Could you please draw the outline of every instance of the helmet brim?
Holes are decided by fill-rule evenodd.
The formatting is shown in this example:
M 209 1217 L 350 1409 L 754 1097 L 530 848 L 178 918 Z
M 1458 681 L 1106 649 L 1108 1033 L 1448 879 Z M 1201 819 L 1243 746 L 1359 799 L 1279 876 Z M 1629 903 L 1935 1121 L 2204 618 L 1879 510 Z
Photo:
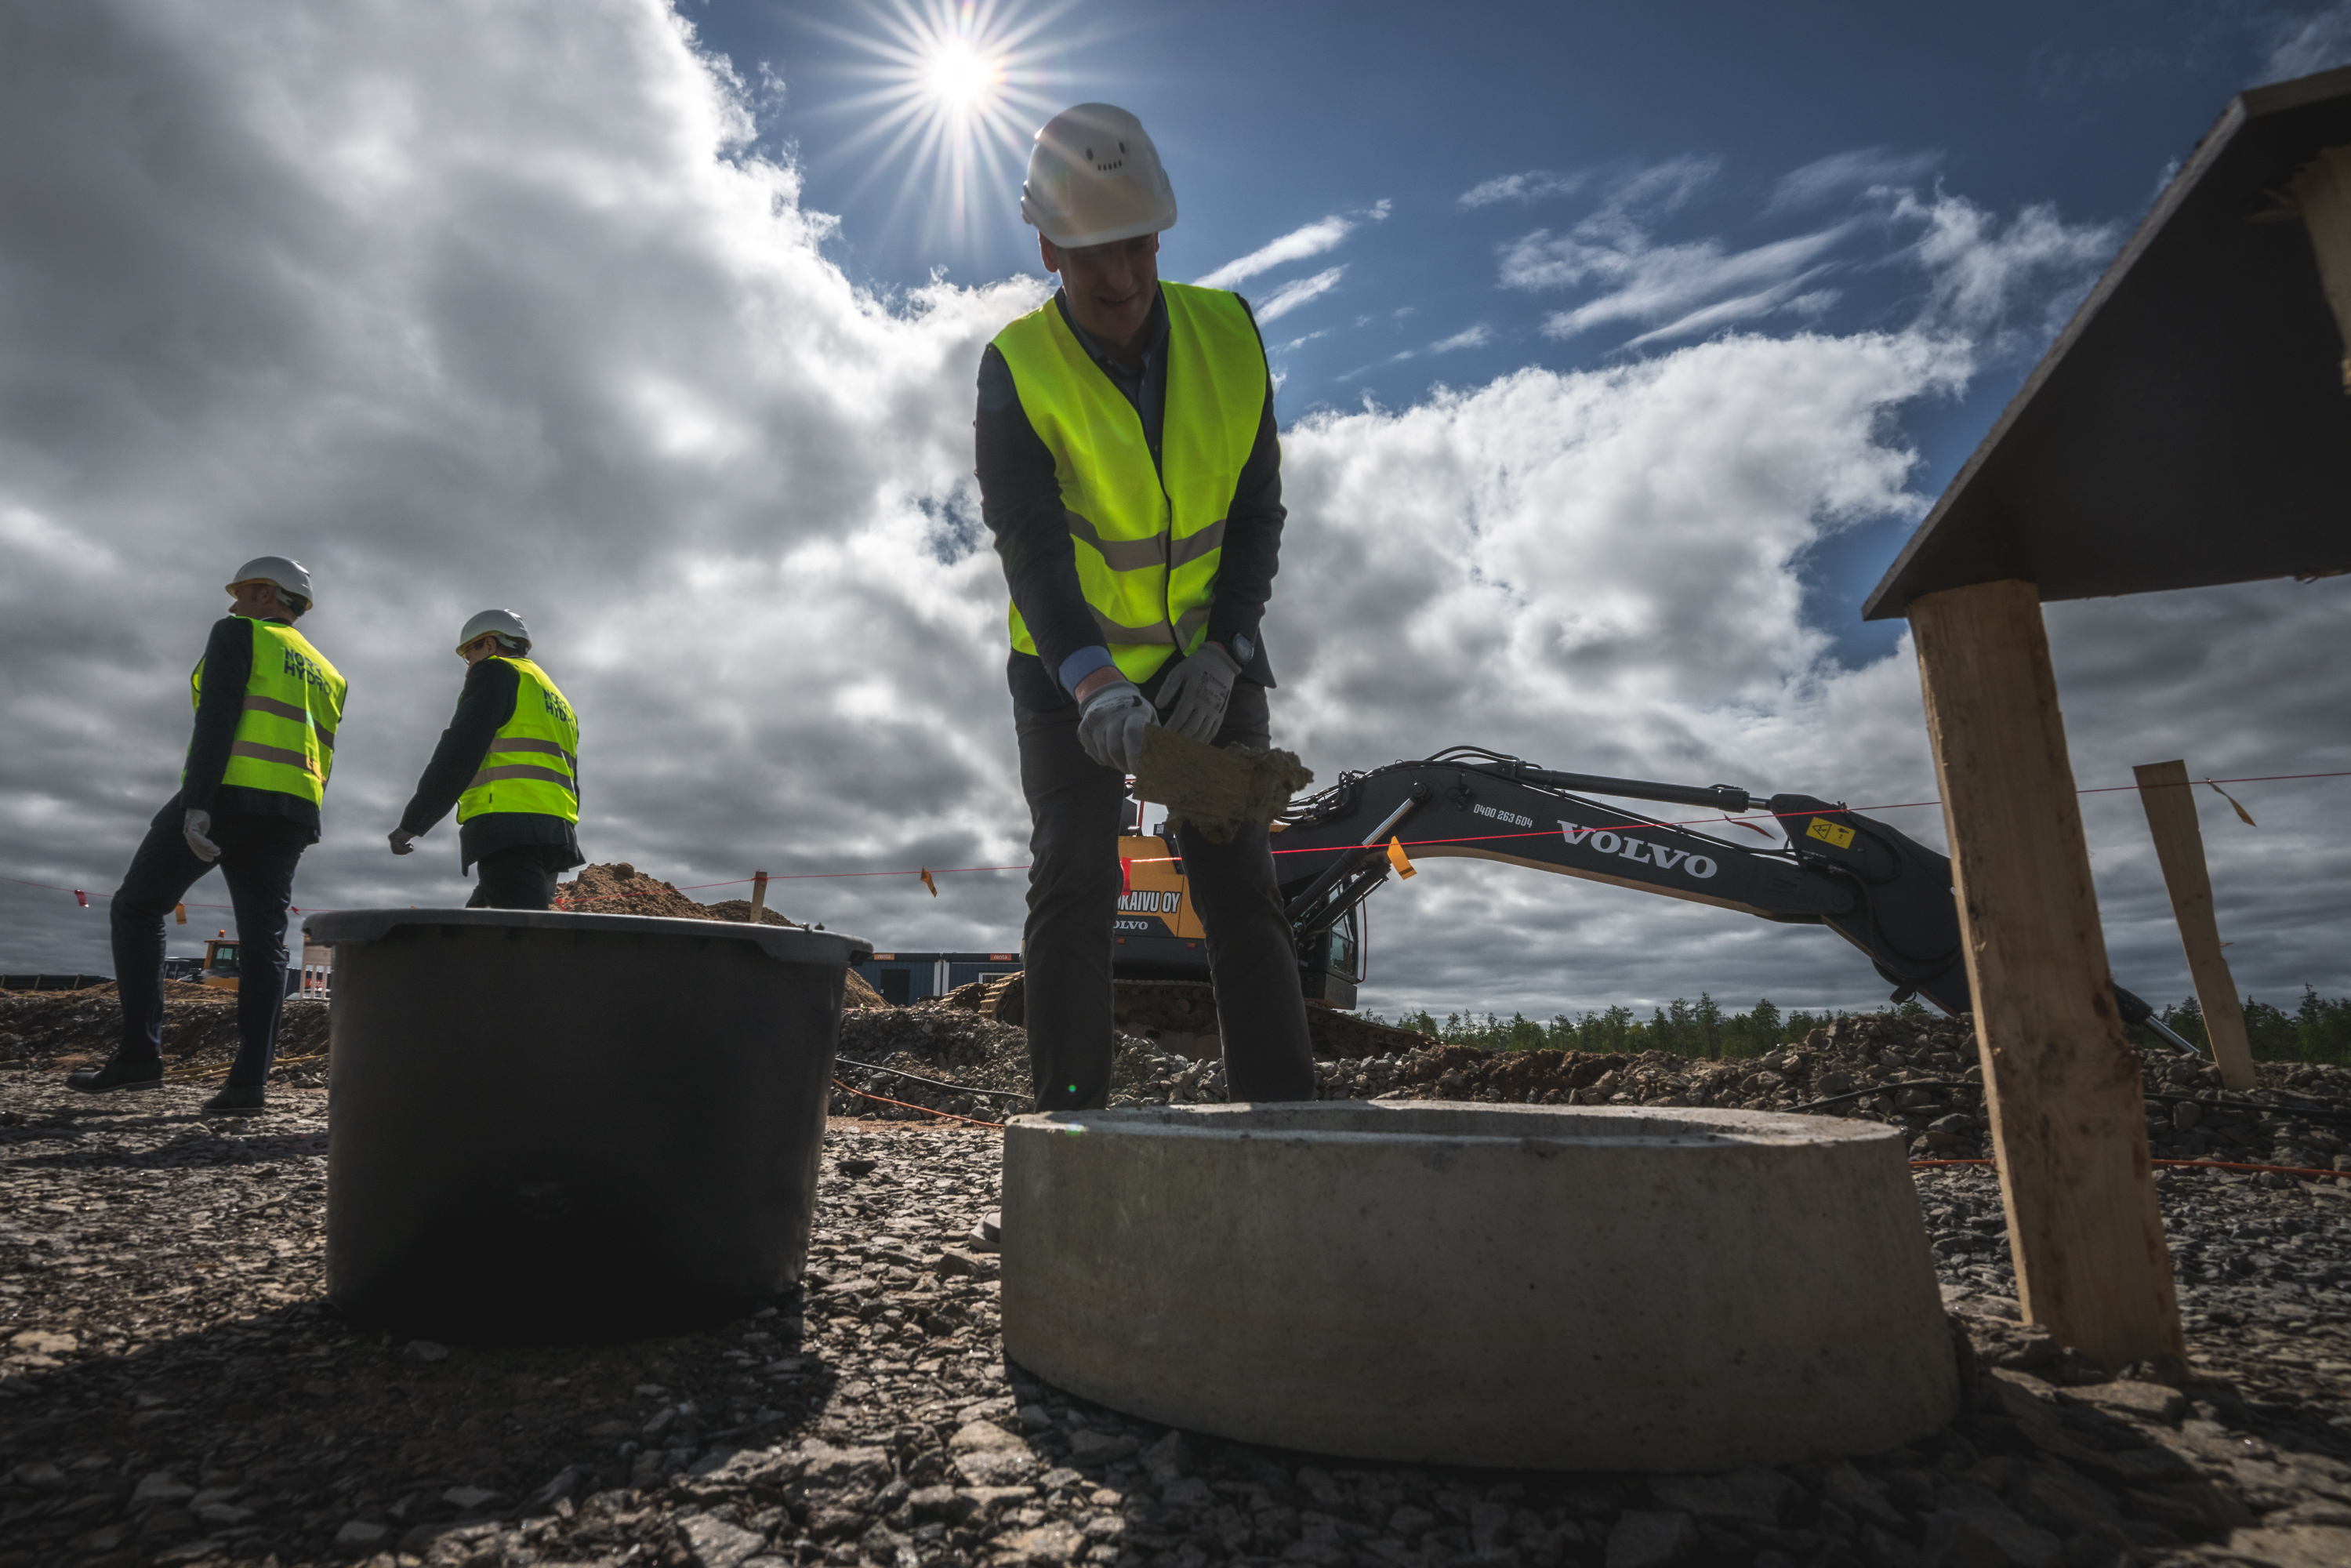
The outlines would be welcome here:
M 1172 200 L 1159 211 L 1103 228 L 1086 232 L 1055 233 L 1042 218 L 1039 206 L 1024 188 L 1020 203 L 1023 220 L 1061 249 L 1077 249 L 1162 233 L 1176 225 L 1176 211 Z

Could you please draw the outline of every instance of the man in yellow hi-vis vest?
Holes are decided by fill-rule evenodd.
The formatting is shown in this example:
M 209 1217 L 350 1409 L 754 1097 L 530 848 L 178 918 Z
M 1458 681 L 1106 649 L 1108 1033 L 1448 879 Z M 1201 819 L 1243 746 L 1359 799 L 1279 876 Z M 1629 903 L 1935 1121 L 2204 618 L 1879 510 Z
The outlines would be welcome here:
M 1158 281 L 1158 234 L 1176 221 L 1175 199 L 1152 142 L 1132 113 L 1089 103 L 1060 114 L 1037 134 L 1021 197 L 1024 217 L 1039 229 L 1041 262 L 1062 284 L 1046 305 L 1004 328 L 982 356 L 976 434 L 983 515 L 1004 564 L 1011 597 L 1009 667 L 1023 788 L 1033 818 L 1024 1006 L 1039 1110 L 1092 1109 L 1106 1103 L 1113 1054 L 1113 924 L 1121 884 L 1115 843 L 1144 729 L 1155 722 L 1216 746 L 1268 744 L 1270 668 L 1259 640 L 1284 522 L 1271 381 L 1252 314 L 1235 294 Z M 1262 829 L 1217 845 L 1186 829 L 1179 848 L 1207 936 L 1232 1098 L 1311 1100 L 1315 1089 L 1296 954 Z
M 289 559 L 266 556 L 247 562 L 227 586 L 232 612 L 215 624 L 190 681 L 195 718 L 178 793 L 157 814 L 110 905 L 110 935 L 123 1021 L 120 1043 L 109 1063 L 71 1074 L 69 1086 L 87 1092 L 160 1087 L 165 917 L 213 865 L 220 866 L 231 897 L 242 956 L 238 988 L 239 1051 L 224 1088 L 204 1103 L 208 1113 L 261 1112 L 289 971 L 284 939 L 297 864 L 304 850 L 320 837 L 320 809 L 341 721 L 347 685 L 333 665 L 292 624 L 312 602 L 308 573 Z
M 548 673 L 528 657 L 532 643 L 526 625 L 513 611 L 482 611 L 465 624 L 455 651 L 470 665 L 456 709 L 389 842 L 394 854 L 413 853 L 413 843 L 455 807 L 460 827 L 461 872 L 479 863 L 479 879 L 467 906 L 544 910 L 550 906 L 558 873 L 583 863 L 576 835 L 579 814 L 579 727 L 576 715 Z

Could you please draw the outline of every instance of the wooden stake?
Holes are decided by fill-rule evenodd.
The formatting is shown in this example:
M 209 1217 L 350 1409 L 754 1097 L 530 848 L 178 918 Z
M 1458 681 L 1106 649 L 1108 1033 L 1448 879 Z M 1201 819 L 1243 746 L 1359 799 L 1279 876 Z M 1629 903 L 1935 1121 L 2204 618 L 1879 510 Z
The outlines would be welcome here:
M 2241 1008 L 2219 937 L 2208 870 L 2190 780 L 2183 759 L 2137 767 L 2134 770 L 2196 989 L 2214 1057 L 2225 1088 L 2248 1091 L 2257 1085 Z
M 2115 1000 L 2037 592 L 2032 584 L 2010 580 L 1927 594 L 1909 605 L 1948 831 L 1993 1138 L 2024 1317 L 2111 1368 L 2184 1348 L 2170 1267 L 2151 1179 L 2138 1055 L 2126 1040 Z
M 768 882 L 768 873 L 764 871 L 757 871 L 753 879 L 754 892 L 747 923 L 759 924 L 762 920 Z

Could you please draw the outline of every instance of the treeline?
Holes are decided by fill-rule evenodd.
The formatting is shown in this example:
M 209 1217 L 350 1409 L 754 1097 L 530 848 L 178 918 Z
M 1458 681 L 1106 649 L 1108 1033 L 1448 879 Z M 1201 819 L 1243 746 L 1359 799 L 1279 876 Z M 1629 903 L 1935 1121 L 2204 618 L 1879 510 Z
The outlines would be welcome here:
M 2260 1061 L 2325 1062 L 2351 1065 L 2351 998 L 2323 998 L 2306 985 L 2299 1006 L 2292 1014 L 2249 996 L 2242 1002 L 2247 1035 L 2253 1057 Z M 2177 1007 L 2165 1007 L 2158 1016 L 2173 1030 L 2208 1051 L 2210 1043 L 2205 1019 L 2197 1000 L 2192 997 Z M 2151 1030 L 2139 1029 L 2131 1031 L 2147 1045 L 2158 1043 Z
M 1548 1050 L 1632 1053 L 1656 1050 L 1690 1057 L 1750 1058 L 1802 1038 L 1838 1015 L 1782 1011 L 1766 998 L 1745 1012 L 1728 1013 L 1703 990 L 1696 1005 L 1678 998 L 1643 1019 L 1622 1004 L 1573 1018 L 1562 1013 L 1543 1023 L 1516 1013 L 1505 1020 L 1493 1013 L 1450 1013 L 1441 1021 L 1426 1009 L 1391 1020 L 1368 1013 L 1370 1019 L 1435 1036 L 1445 1042 L 1493 1051 Z M 2351 1064 L 2351 998 L 2324 998 L 2306 986 L 2300 1006 L 2293 1014 L 2249 997 L 2244 1005 L 2249 1039 L 2256 1060 Z M 2166 1025 L 2209 1051 L 2209 1041 L 2201 1011 L 2193 998 L 2158 1014 Z M 1879 1016 L 1920 1019 L 1938 1016 L 1915 1000 L 1878 1010 Z M 2143 1024 L 2127 1029 L 2136 1044 L 2151 1051 L 2177 1050 Z

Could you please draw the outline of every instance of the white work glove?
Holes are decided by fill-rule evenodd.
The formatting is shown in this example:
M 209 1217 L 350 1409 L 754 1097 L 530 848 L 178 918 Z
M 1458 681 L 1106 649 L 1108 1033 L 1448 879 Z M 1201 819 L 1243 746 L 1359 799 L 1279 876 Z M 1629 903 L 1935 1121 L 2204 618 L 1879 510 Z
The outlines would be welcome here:
M 413 842 L 415 835 L 402 829 L 396 829 L 387 836 L 392 852 L 397 855 L 405 855 L 413 852 Z
M 192 852 L 199 859 L 209 864 L 218 860 L 222 850 L 208 836 L 212 823 L 210 812 L 191 809 L 185 811 L 183 819 L 183 838 Z
M 1079 725 L 1079 743 L 1092 759 L 1123 775 L 1132 774 L 1140 763 L 1144 731 L 1157 720 L 1151 706 L 1133 683 L 1119 678 L 1105 685 L 1084 702 Z
M 1173 732 L 1200 742 L 1210 743 L 1220 729 L 1234 682 L 1241 668 L 1219 644 L 1205 642 L 1198 651 L 1181 661 L 1161 686 L 1156 706 L 1167 715 L 1163 723 Z

